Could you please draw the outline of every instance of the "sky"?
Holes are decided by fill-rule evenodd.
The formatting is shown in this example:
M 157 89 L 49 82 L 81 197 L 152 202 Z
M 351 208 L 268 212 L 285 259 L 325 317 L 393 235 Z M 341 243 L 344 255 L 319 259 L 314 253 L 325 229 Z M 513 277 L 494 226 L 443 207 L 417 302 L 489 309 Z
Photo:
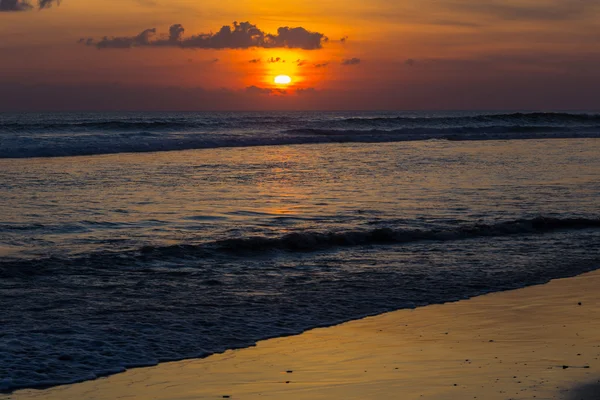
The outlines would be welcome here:
M 600 110 L 600 0 L 319 0 L 102 0 L 0 0 L 0 111 L 133 110 L 503 110 Z M 290 75 L 290 85 L 274 84 L 275 76 Z

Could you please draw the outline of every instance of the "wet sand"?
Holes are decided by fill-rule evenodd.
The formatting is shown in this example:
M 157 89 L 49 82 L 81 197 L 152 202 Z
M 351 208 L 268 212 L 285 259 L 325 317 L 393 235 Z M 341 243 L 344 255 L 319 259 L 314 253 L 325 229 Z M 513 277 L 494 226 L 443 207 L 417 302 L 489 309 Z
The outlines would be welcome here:
M 600 270 L 572 278 L 556 280 L 544 285 L 488 295 L 454 303 L 393 312 L 332 327 L 315 329 L 296 336 L 263 341 L 253 348 L 230 351 L 203 359 L 166 363 L 153 367 L 135 369 L 106 378 L 44 390 L 23 390 L 0 398 L 69 400 L 98 399 L 287 399 L 533 399 L 598 400 L 600 396 Z

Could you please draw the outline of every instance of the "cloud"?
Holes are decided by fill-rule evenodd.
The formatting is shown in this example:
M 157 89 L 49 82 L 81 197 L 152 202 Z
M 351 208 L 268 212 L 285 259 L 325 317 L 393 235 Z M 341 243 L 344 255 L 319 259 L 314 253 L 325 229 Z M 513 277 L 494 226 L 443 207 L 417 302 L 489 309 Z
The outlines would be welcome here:
M 119 49 L 139 47 L 174 47 L 188 49 L 243 49 L 256 47 L 265 48 L 289 48 L 309 50 L 321 49 L 328 39 L 323 33 L 312 32 L 300 27 L 291 28 L 287 27 L 278 28 L 277 34 L 268 34 L 248 22 L 234 22 L 232 26 L 227 25 L 222 27 L 217 33 L 201 34 L 184 37 L 185 28 L 180 24 L 171 25 L 168 33 L 154 40 L 157 33 L 155 28 L 147 29 L 135 36 L 125 37 L 105 37 L 98 41 L 85 39 L 84 44 L 94 46 L 100 49 Z
M 247 62 L 252 63 L 256 64 L 261 63 L 261 60 L 259 59 L 252 59 Z
M 60 2 L 60 0 L 38 0 L 40 10 L 41 9 L 48 8 L 52 6 L 54 3 L 59 4 Z
M 254 85 L 253 85 L 246 88 L 245 92 L 252 95 L 269 95 L 276 94 L 283 95 L 287 94 L 287 91 L 283 89 L 279 89 L 261 88 Z
M 0 11 L 2 12 L 19 11 L 27 11 L 31 9 L 33 7 L 27 2 L 25 2 L 17 0 L 0 0 Z
M 323 68 L 327 67 L 329 63 L 327 62 L 323 62 L 325 63 L 320 63 L 314 64 L 314 67 L 317 68 Z
M 405 59 L 405 64 L 412 67 L 413 66 L 417 63 L 416 62 L 414 59 L 410 59 L 410 58 L 406 60 Z
M 273 91 L 271 89 L 265 88 L 261 88 L 254 85 L 253 85 L 246 88 L 246 92 L 252 94 L 269 94 Z
M 90 39 L 86 40 L 86 45 L 94 45 L 100 49 L 112 48 L 117 49 L 125 49 L 134 47 L 145 46 L 150 46 L 150 39 L 156 34 L 156 28 L 145 30 L 138 35 L 133 37 L 120 37 L 108 38 L 106 37 L 97 43 Z
M 173 42 L 177 42 L 181 40 L 184 32 L 185 32 L 185 30 L 181 24 L 174 24 L 176 25 L 172 25 L 169 29 L 169 41 Z
M 347 42 L 349 38 L 348 36 L 345 36 L 341 38 L 340 41 L 341 43 L 345 43 Z
M 34 8 L 28 0 L 0 0 L 0 12 L 9 12 L 28 11 Z M 59 4 L 61 0 L 38 0 L 37 8 L 41 10 L 41 9 L 50 8 L 54 4 Z
M 356 65 L 361 63 L 361 59 L 357 58 L 352 58 L 350 59 L 345 59 L 340 63 L 343 65 L 347 66 Z
M 272 57 L 269 59 L 267 59 L 268 64 L 269 63 L 272 63 L 285 62 L 285 60 L 283 60 L 279 57 L 276 58 Z
M 277 35 L 266 35 L 273 44 L 273 47 L 301 48 L 304 49 L 317 49 L 321 48 L 323 43 L 328 41 L 327 37 L 320 33 L 315 32 L 311 32 L 301 27 L 290 28 L 288 27 L 279 27 Z
M 89 45 L 93 45 L 93 39 L 89 38 L 82 38 L 80 39 L 79 39 L 78 43 Z

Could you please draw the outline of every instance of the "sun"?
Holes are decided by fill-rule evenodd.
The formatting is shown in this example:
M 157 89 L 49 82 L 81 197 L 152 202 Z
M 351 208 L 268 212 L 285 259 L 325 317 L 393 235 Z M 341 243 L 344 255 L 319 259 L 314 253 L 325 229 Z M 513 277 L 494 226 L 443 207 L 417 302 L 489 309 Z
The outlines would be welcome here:
M 280 85 L 287 85 L 291 83 L 292 81 L 291 77 L 287 75 L 279 75 L 274 78 L 274 83 Z

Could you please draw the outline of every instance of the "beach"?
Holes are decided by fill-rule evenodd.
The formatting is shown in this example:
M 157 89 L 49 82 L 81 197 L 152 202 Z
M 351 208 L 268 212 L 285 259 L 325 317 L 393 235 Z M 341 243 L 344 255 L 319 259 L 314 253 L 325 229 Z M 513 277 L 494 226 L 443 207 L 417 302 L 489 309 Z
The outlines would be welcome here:
M 597 399 L 599 394 L 600 320 L 600 272 L 592 272 L 575 277 L 555 280 L 547 284 L 491 294 L 457 302 L 396 311 L 327 328 L 319 328 L 294 336 L 261 341 L 255 347 L 229 351 L 203 359 L 166 363 L 154 367 L 134 369 L 106 378 L 44 390 L 18 391 L 4 398 L 14 400 L 41 399 L 170 399 L 373 399 L 377 398 L 402 399 Z

